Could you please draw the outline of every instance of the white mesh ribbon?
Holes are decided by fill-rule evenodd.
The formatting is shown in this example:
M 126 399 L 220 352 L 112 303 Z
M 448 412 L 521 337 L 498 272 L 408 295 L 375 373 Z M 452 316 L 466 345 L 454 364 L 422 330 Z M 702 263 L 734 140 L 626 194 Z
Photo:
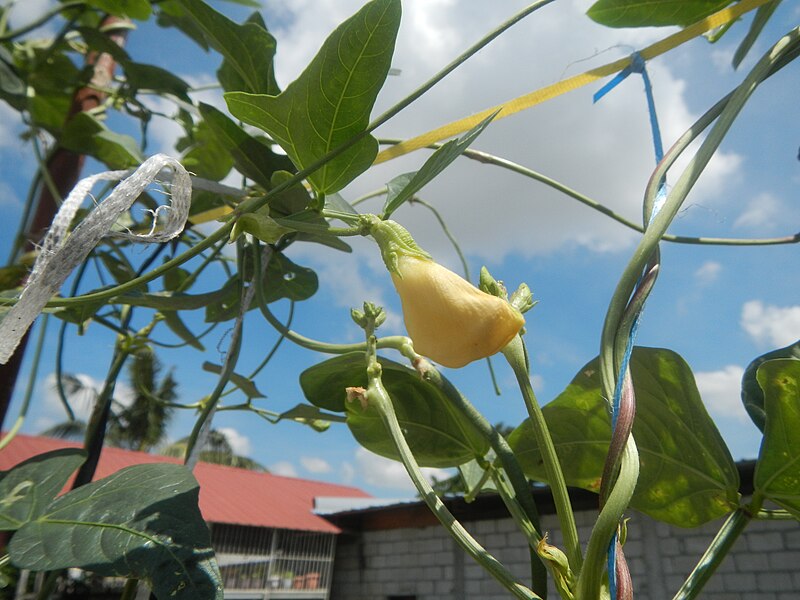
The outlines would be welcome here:
M 80 206 L 98 181 L 117 181 L 128 175 L 130 171 L 108 171 L 82 179 L 69 194 L 58 211 L 44 240 L 30 276 L 17 303 L 0 323 L 0 364 L 5 364 L 10 358 L 25 333 L 50 299 L 57 293 L 71 272 L 82 262 L 106 234 L 136 242 L 165 242 L 180 234 L 186 222 L 190 207 L 192 183 L 189 174 L 177 160 L 164 154 L 158 154 L 150 158 L 126 178 L 69 233 L 68 228 Z M 154 212 L 152 231 L 142 235 L 120 232 L 111 232 L 112 227 L 122 213 L 129 209 L 144 190 L 155 181 L 160 172 L 168 167 L 173 170 L 171 189 L 171 204 L 159 206 Z M 162 223 L 158 218 L 165 213 L 165 218 Z

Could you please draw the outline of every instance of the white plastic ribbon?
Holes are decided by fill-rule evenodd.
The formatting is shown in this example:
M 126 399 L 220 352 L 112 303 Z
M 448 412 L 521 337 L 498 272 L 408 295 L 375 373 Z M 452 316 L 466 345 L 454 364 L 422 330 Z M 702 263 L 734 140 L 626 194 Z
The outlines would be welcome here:
M 72 190 L 58 211 L 44 240 L 30 276 L 17 303 L 0 322 L 0 365 L 8 362 L 25 333 L 48 302 L 59 290 L 72 271 L 83 262 L 104 236 L 110 235 L 136 242 L 165 242 L 181 234 L 187 220 L 191 201 L 192 182 L 190 176 L 177 159 L 159 153 L 148 159 L 135 171 L 108 171 L 82 179 Z M 161 171 L 168 167 L 174 171 L 171 186 L 171 204 L 159 206 L 154 212 L 151 231 L 142 235 L 124 232 L 111 232 L 112 227 L 122 213 L 128 210 L 145 189 L 154 182 Z M 117 181 L 130 174 L 106 198 L 95 207 L 70 234 L 67 230 L 77 211 L 97 181 Z M 163 223 L 156 221 L 163 212 L 167 213 Z

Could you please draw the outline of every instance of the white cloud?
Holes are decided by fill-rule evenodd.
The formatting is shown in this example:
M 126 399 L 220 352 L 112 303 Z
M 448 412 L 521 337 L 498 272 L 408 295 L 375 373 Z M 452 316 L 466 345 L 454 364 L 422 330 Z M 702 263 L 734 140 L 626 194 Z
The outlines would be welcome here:
M 360 446 L 355 453 L 356 469 L 364 482 L 375 487 L 414 493 L 415 489 L 402 463 L 376 455 Z M 438 479 L 449 478 L 450 474 L 446 469 L 428 468 L 422 468 L 423 475 L 431 482 L 434 476 Z
M 734 50 L 732 46 L 721 48 L 717 46 L 710 53 L 711 60 L 718 72 L 725 73 L 730 72 L 732 61 L 734 54 Z
M 20 141 L 19 134 L 22 130 L 21 119 L 19 113 L 4 102 L 0 102 L 0 149 L 16 149 L 24 143 Z M 24 153 L 19 153 L 16 157 L 24 156 Z
M 779 200 L 770 193 L 766 192 L 759 195 L 748 203 L 743 213 L 734 221 L 734 227 L 738 228 L 761 229 L 774 229 L 776 224 L 783 223 L 783 220 L 778 220 L 783 211 Z
M 14 28 L 18 28 L 27 25 L 57 4 L 52 0 L 26 0 L 23 2 L 18 1 L 10 3 L 9 20 L 13 24 Z M 39 37 L 52 35 L 53 27 L 52 21 L 46 25 L 35 30 L 27 36 Z
M 298 477 L 297 471 L 293 464 L 287 461 L 280 461 L 280 462 L 270 465 L 269 468 L 270 473 L 281 476 L 290 477 Z
M 330 464 L 322 458 L 305 456 L 300 458 L 300 462 L 304 469 L 311 473 L 318 474 L 322 474 L 331 472 L 332 468 Z
M 250 456 L 252 448 L 250 439 L 233 428 L 229 427 L 221 427 L 217 429 L 224 434 L 234 453 L 240 456 Z
M 22 202 L 12 188 L 4 181 L 0 181 L 0 208 L 6 210 L 22 208 Z
M 717 280 L 722 269 L 722 265 L 718 262 L 709 260 L 703 263 L 694 273 L 695 280 L 701 285 L 706 285 L 712 283 Z
M 702 398 L 708 410 L 713 416 L 732 418 L 742 422 L 749 422 L 749 418 L 741 402 L 741 382 L 744 371 L 742 367 L 735 365 L 729 365 L 717 371 L 695 373 L 696 382 Z
M 316 271 L 320 280 L 320 287 L 329 291 L 336 305 L 344 309 L 356 308 L 360 309 L 366 300 L 384 307 L 388 317 L 381 327 L 381 335 L 397 334 L 403 330 L 401 312 L 393 309 L 391 304 L 395 299 L 386 296 L 387 287 L 390 283 L 390 277 L 382 261 L 376 244 L 370 240 L 362 238 L 347 239 L 345 240 L 354 247 L 354 253 L 348 254 L 311 244 L 305 244 L 292 248 L 291 255 L 303 264 L 307 264 Z M 358 336 L 362 335 L 357 328 L 349 326 L 348 316 L 348 329 Z
M 775 348 L 787 346 L 800 339 L 800 305 L 782 307 L 771 305 L 765 305 L 761 300 L 753 300 L 745 303 L 742 308 L 740 323 L 742 327 L 752 338 L 758 344 Z
M 340 475 L 340 483 L 347 485 L 352 483 L 355 479 L 357 473 L 355 467 L 349 462 L 345 462 L 341 464 L 339 469 Z

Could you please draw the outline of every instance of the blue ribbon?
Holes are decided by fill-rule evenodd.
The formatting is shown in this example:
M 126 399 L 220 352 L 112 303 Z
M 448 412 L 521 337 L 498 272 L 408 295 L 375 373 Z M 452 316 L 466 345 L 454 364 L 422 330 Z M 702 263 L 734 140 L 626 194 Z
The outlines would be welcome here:
M 593 103 L 597 102 L 628 77 L 632 73 L 638 73 L 642 75 L 647 102 L 656 163 L 660 163 L 663 158 L 663 147 L 651 84 L 646 68 L 645 59 L 636 51 L 631 57 L 631 63 L 593 95 Z M 621 397 L 624 377 L 628 368 L 639 325 L 639 314 L 633 322 L 619 371 L 612 402 L 612 432 L 616 425 Z M 617 596 L 616 567 L 616 548 L 617 534 L 615 533 L 609 546 L 607 564 L 610 598 L 615 600 Z M 662 207 L 666 199 L 666 180 L 661 179 L 651 213 L 649 217 L 648 224 L 653 220 Z

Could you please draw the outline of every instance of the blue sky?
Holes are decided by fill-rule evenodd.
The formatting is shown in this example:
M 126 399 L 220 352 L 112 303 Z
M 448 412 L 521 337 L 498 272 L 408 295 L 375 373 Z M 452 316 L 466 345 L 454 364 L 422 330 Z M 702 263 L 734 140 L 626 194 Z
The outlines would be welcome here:
M 603 318 L 614 286 L 636 242 L 637 235 L 593 211 L 534 182 L 496 168 L 462 160 L 422 191 L 421 196 L 440 210 L 468 258 L 473 275 L 484 264 L 511 288 L 525 280 L 540 302 L 526 317 L 535 387 L 543 403 L 557 396 L 581 366 L 596 355 Z M 800 338 L 800 292 L 796 246 L 741 248 L 663 244 L 661 275 L 644 314 L 638 343 L 672 349 L 683 355 L 694 371 L 703 397 L 736 458 L 755 458 L 760 436 L 739 405 L 739 385 L 743 368 L 757 355 Z M 571 186 L 637 221 L 644 187 L 655 163 L 641 78 L 632 76 L 594 106 L 590 99 L 597 87 L 585 88 L 491 125 L 474 147 L 516 161 Z M 797 64 L 788 67 L 757 91 L 685 205 L 670 232 L 678 234 L 729 237 L 768 237 L 795 233 L 800 219 L 797 198 L 800 175 Z M 403 114 L 377 131 L 380 137 L 408 137 L 623 56 L 669 34 L 669 29 L 613 30 L 595 25 L 583 15 L 590 2 L 563 0 L 533 15 L 481 52 Z M 344 425 L 321 434 L 291 423 L 272 426 L 252 416 L 222 413 L 214 424 L 229 429 L 240 449 L 278 473 L 354 484 L 378 496 L 402 496 L 411 493 L 401 468 L 358 448 Z M 768 45 L 797 24 L 800 10 L 794 3 L 783 3 L 742 68 L 733 72 L 729 60 L 749 25 L 749 16 L 713 46 L 700 38 L 648 64 L 665 146 L 669 145 L 704 111 L 739 82 Z M 318 247 L 293 248 L 288 255 L 320 273 L 320 290 L 314 298 L 296 307 L 295 330 L 328 341 L 356 341 L 360 334 L 349 318 L 349 308 L 368 300 L 384 304 L 391 313 L 384 333 L 402 333 L 399 304 L 374 244 L 355 239 L 353 255 L 346 255 Z M 464 11 L 448 0 L 407 0 L 393 65 L 401 74 L 388 79 L 374 114 L 404 96 L 524 3 L 508 2 Z M 277 76 L 283 88 L 301 71 L 329 32 L 361 4 L 356 0 L 265 1 L 264 18 L 278 41 Z M 9 247 L 34 159 L 6 108 L 0 106 L 0 228 L 1 252 Z M 219 58 L 152 26 L 143 26 L 129 35 L 128 51 L 139 60 L 169 68 L 197 86 L 212 82 Z M 495 360 L 503 395 L 495 397 L 483 362 L 448 374 L 491 421 L 517 425 L 526 415 L 509 370 Z M 255 382 L 268 397 L 263 406 L 277 411 L 302 401 L 296 376 L 323 357 L 286 344 Z M 207 352 L 160 350 L 161 361 L 176 369 L 183 401 L 196 401 L 211 391 L 215 377 L 197 369 L 204 360 L 220 363 L 225 331 L 221 326 L 207 340 Z M 69 337 L 66 370 L 102 380 L 114 338 L 95 324 L 84 337 Z M 422 206 L 406 206 L 394 215 L 436 259 L 457 271 L 457 256 L 437 224 Z M 23 429 L 31 434 L 62 418 L 49 386 L 56 327 L 51 325 L 34 408 Z M 418 152 L 375 167 L 342 192 L 350 201 L 400 174 L 418 168 L 427 155 Z M 276 338 L 255 313 L 246 324 L 241 373 L 259 362 Z M 177 130 L 174 123 L 164 120 L 153 125 L 149 150 L 170 152 Z M 194 415 L 177 414 L 171 434 L 175 439 L 188 433 Z M 248 12 L 228 3 L 213 4 L 237 20 Z M 17 8 L 32 14 L 47 2 L 38 0 Z M 197 96 L 222 106 L 217 92 Z M 175 107 L 160 101 L 159 107 L 170 113 Z

